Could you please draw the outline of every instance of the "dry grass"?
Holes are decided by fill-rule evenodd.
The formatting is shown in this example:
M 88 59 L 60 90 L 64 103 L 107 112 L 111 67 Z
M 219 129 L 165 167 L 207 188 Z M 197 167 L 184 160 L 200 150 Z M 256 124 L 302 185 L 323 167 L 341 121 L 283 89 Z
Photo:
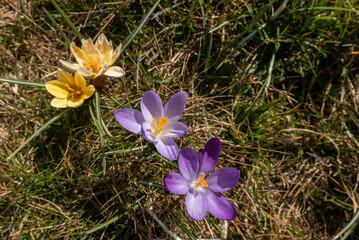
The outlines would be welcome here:
M 210 216 L 199 222 L 191 220 L 186 215 L 183 196 L 172 195 L 160 186 L 148 186 L 152 183 L 161 185 L 170 171 L 177 171 L 175 163 L 164 159 L 140 136 L 132 134 L 120 127 L 112 115 L 123 106 L 139 109 L 140 98 L 146 90 L 156 91 L 165 103 L 175 92 L 186 90 L 189 96 L 185 112 L 181 119 L 191 129 L 186 136 L 176 140 L 180 148 L 189 146 L 199 150 L 211 137 L 219 137 L 224 145 L 217 168 L 236 167 L 241 171 L 241 179 L 235 188 L 225 194 L 238 209 L 238 218 L 228 223 L 227 239 L 332 239 L 352 218 L 358 209 L 359 164 L 358 159 L 358 122 L 359 86 L 355 37 L 357 32 L 356 28 L 341 22 L 359 23 L 354 1 L 348 1 L 339 6 L 331 2 L 315 3 L 320 7 L 343 8 L 347 11 L 328 9 L 317 10 L 308 15 L 299 10 L 310 6 L 303 1 L 292 1 L 275 22 L 265 27 L 243 44 L 238 43 L 268 20 L 281 4 L 273 3 L 250 29 L 246 29 L 265 2 L 235 1 L 203 2 L 204 18 L 199 1 L 190 1 L 176 6 L 170 1 L 165 1 L 158 7 L 157 18 L 150 19 L 116 64 L 127 70 L 125 78 L 108 80 L 106 90 L 113 98 L 102 92 L 100 100 L 102 117 L 107 128 L 114 137 L 106 136 L 105 145 L 107 168 L 106 175 L 102 174 L 100 136 L 88 110 L 92 102 L 91 98 L 85 105 L 67 113 L 26 147 L 12 161 L 5 158 L 47 121 L 61 111 L 49 107 L 51 96 L 43 89 L 0 82 L 0 143 L 3 159 L 0 163 L 0 236 L 11 239 L 88 238 L 95 239 L 169 239 L 169 235 L 145 209 L 150 208 L 169 230 L 182 238 L 225 238 L 226 223 Z M 54 79 L 54 67 L 59 66 L 59 59 L 71 60 L 71 53 L 56 40 L 61 39 L 40 7 L 44 7 L 53 14 L 68 37 L 79 43 L 71 31 L 48 2 L 19 1 L 5 1 L 0 3 L 1 51 L 0 63 L 1 77 L 41 82 Z M 76 8 L 65 3 L 61 5 L 84 36 L 93 38 L 101 29 L 117 45 L 136 27 L 151 5 L 148 1 L 140 5 L 131 0 L 125 3 L 76 3 Z M 111 219 L 117 219 L 92 233 L 86 232 Z M 354 228 L 351 240 L 359 236 L 358 230 Z M 217 30 L 208 33 L 223 22 L 227 24 Z M 273 53 L 275 57 L 272 71 L 269 67 Z M 126 150 L 122 153 L 111 153 L 117 150 Z M 272 76 L 266 86 L 267 75 Z M 137 147 L 142 147 L 134 151 L 126 151 Z

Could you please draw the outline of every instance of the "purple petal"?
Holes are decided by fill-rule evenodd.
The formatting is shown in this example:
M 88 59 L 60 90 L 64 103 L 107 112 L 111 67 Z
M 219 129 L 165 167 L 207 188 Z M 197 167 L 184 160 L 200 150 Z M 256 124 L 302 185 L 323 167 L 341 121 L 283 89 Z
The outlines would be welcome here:
M 143 122 L 141 126 L 141 133 L 146 140 L 152 142 L 157 142 L 157 139 L 155 139 L 152 133 L 152 125 L 148 122 Z
M 222 192 L 227 191 L 233 188 L 237 183 L 239 179 L 240 175 L 239 171 L 235 168 L 225 168 L 216 171 L 211 174 L 205 179 L 209 189 L 214 192 Z
M 175 172 L 171 172 L 169 176 L 167 176 L 164 180 L 165 187 L 171 192 L 175 194 L 179 194 L 184 195 L 182 194 L 187 194 L 189 190 L 189 185 L 188 181 L 183 178 L 180 174 Z
M 143 116 L 147 122 L 152 122 L 154 117 L 159 119 L 163 117 L 163 107 L 162 102 L 159 96 L 155 92 L 151 91 L 147 91 L 143 96 L 141 100 L 141 109 Z
M 204 150 L 201 149 L 199 152 L 199 173 L 203 172 L 206 175 L 213 170 L 217 163 L 219 156 L 221 152 L 221 143 L 219 139 L 217 138 L 211 138 L 206 144 Z
M 141 125 L 144 121 L 143 115 L 140 111 L 133 109 L 120 109 L 115 112 L 115 116 L 117 120 L 121 125 L 121 126 L 130 131 L 134 133 L 140 134 L 141 132 Z
M 186 209 L 188 214 L 192 219 L 197 220 L 197 221 L 202 220 L 205 218 L 207 211 L 207 203 L 206 196 L 202 194 L 194 194 L 189 192 L 186 197 L 185 203 L 186 205 Z
M 170 160 L 174 160 L 177 159 L 179 150 L 177 145 L 172 138 L 167 138 L 165 137 L 157 141 L 155 144 L 156 150 L 164 157 Z
M 184 135 L 188 132 L 189 129 L 188 128 L 184 123 L 178 122 L 171 122 L 167 124 L 169 125 L 167 126 L 166 127 L 166 131 L 165 136 L 169 137 L 174 138 L 180 137 Z
M 172 96 L 166 104 L 164 108 L 164 116 L 167 117 L 172 120 L 178 120 L 181 116 L 185 108 L 186 104 L 187 97 L 187 93 L 185 91 L 181 91 Z
M 235 208 L 224 196 L 219 193 L 216 193 L 211 191 L 207 191 L 206 195 L 207 199 L 207 208 L 210 213 L 216 217 L 223 220 L 232 220 L 236 218 L 237 214 L 237 212 Z
M 186 180 L 191 181 L 195 180 L 197 177 L 197 173 L 199 164 L 196 152 L 192 148 L 186 147 L 181 150 L 181 151 L 179 155 L 178 162 L 180 171 L 182 175 Z

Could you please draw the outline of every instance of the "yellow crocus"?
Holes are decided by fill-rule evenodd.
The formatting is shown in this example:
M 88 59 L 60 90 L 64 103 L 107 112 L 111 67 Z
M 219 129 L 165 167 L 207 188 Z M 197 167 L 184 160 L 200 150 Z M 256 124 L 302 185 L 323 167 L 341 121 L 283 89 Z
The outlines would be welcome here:
M 94 44 L 92 39 L 90 38 L 86 40 L 83 39 L 81 48 L 77 47 L 73 41 L 71 44 L 70 49 L 76 60 L 78 64 L 74 64 L 66 61 L 60 60 L 61 63 L 66 67 L 77 72 L 83 76 L 89 79 L 93 79 L 94 85 L 102 87 L 107 76 L 117 78 L 122 77 L 125 73 L 123 69 L 117 66 L 112 66 L 118 58 L 121 51 L 121 44 L 115 50 L 111 41 L 108 41 L 104 34 L 100 34 L 95 44 Z M 103 82 L 103 83 L 96 83 L 97 82 Z
M 94 86 L 90 85 L 87 86 L 86 82 L 83 76 L 75 72 L 75 78 L 71 74 L 60 69 L 57 69 L 57 75 L 59 80 L 55 80 L 45 83 L 45 88 L 46 86 L 47 91 L 55 97 L 51 102 L 52 106 L 57 108 L 76 107 L 80 106 L 85 100 L 92 96 L 95 90 Z

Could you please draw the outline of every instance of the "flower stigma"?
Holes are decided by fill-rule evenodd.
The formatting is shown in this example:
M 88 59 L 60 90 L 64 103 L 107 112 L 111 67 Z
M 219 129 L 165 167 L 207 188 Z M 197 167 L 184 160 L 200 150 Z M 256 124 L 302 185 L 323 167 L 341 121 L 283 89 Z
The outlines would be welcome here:
M 208 187 L 208 185 L 204 179 L 205 178 L 205 174 L 203 172 L 201 173 L 202 177 L 198 180 L 198 182 L 194 184 L 198 187 L 204 187 L 202 188 Z
M 164 126 L 166 125 L 167 121 L 167 119 L 168 117 L 164 118 L 161 118 L 160 121 L 159 125 L 157 127 L 157 123 L 156 118 L 153 118 L 153 126 L 156 134 L 158 134 L 162 131 Z
M 81 97 L 82 91 L 79 89 L 73 88 L 68 84 L 65 85 L 67 86 L 70 93 L 69 92 L 68 98 L 72 99 L 76 99 L 80 97 Z

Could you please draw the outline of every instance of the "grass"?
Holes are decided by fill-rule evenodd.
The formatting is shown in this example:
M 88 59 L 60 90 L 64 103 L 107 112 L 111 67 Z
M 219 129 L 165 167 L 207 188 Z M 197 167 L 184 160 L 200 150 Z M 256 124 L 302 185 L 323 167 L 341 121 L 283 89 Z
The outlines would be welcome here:
M 138 33 L 124 50 L 116 64 L 126 70 L 125 78 L 108 80 L 106 90 L 76 109 L 71 109 L 37 136 L 10 160 L 10 155 L 48 121 L 62 112 L 50 106 L 51 96 L 42 87 L 0 82 L 0 178 L 0 237 L 6 239 L 171 239 L 168 229 L 182 239 L 211 238 L 246 239 L 358 239 L 359 232 L 356 226 L 358 217 L 359 128 L 358 109 L 359 100 L 358 37 L 359 5 L 355 0 L 341 1 L 316 0 L 310 1 L 213 1 L 178 1 L 162 0 Z M 237 167 L 242 176 L 236 187 L 225 194 L 237 208 L 238 216 L 236 220 L 225 223 L 208 214 L 204 221 L 195 222 L 186 215 L 183 196 L 173 195 L 163 188 L 163 179 L 172 171 L 177 171 L 177 161 L 171 162 L 157 154 L 153 145 L 147 143 L 141 136 L 129 133 L 118 124 L 113 115 L 118 108 L 129 107 L 139 109 L 140 97 L 148 90 L 156 91 L 164 101 L 179 90 L 186 90 L 189 96 L 185 112 L 181 119 L 191 129 L 186 135 L 176 140 L 180 148 L 189 146 L 198 151 L 211 137 L 220 137 L 223 147 L 218 167 Z M 78 36 L 49 1 L 7 1 L 0 3 L 1 14 L 0 77 L 40 83 L 55 79 L 54 72 L 60 66 L 59 59 L 73 60 L 67 46 L 70 40 L 80 44 Z M 84 38 L 95 37 L 101 30 L 116 45 L 125 42 L 157 1 L 129 1 L 116 2 L 96 1 L 58 1 L 59 6 Z M 103 118 L 102 129 L 97 129 L 99 115 Z M 157 220 L 161 221 L 167 229 L 162 228 Z

